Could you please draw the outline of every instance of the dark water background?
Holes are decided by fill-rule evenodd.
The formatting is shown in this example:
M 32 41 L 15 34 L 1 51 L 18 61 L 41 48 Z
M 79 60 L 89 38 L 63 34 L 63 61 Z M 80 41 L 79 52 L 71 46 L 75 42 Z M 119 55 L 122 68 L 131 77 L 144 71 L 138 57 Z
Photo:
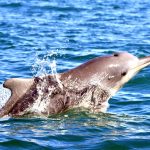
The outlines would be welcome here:
M 0 83 L 2 84 L 5 79 L 15 77 L 32 77 L 41 68 L 50 69 L 39 61 L 37 61 L 37 53 L 41 60 L 48 55 L 45 60 L 47 63 L 53 57 L 56 59 L 58 72 L 62 72 L 78 65 L 96 56 L 110 54 L 117 51 L 127 51 L 139 57 L 150 55 L 150 1 L 148 0 L 75 0 L 0 0 Z M 110 107 L 107 114 L 103 114 L 95 115 L 88 112 L 84 112 L 73 110 L 65 114 L 48 118 L 40 118 L 0 119 L 0 150 L 13 149 L 41 149 L 88 149 L 111 150 L 126 150 L 130 149 L 137 150 L 150 150 L 150 68 L 146 68 L 134 78 L 117 94 L 110 101 Z M 40 68 L 33 70 L 34 64 Z M 54 53 L 51 58 L 47 53 Z

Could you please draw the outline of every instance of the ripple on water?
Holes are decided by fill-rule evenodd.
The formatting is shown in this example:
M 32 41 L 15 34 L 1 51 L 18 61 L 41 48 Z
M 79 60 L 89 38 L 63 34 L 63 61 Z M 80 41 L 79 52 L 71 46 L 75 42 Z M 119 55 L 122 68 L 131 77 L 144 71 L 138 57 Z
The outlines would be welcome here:
M 99 114 L 95 115 L 88 112 L 80 112 L 80 116 L 76 116 L 78 111 L 73 110 L 75 111 L 71 111 L 64 115 L 57 115 L 54 117 L 46 119 L 30 118 L 32 119 L 10 119 L 12 118 L 6 120 L 0 121 L 0 127 L 2 131 L 0 135 L 4 137 L 0 145 L 4 147 L 11 146 L 23 148 L 23 147 L 27 148 L 29 145 L 34 147 L 35 146 L 51 148 L 61 148 L 66 149 L 73 148 L 84 148 L 95 149 L 99 147 L 106 149 L 122 149 L 120 148 L 127 149 L 137 147 L 146 149 L 149 145 L 149 121 L 146 116 L 140 116 L 142 117 L 136 116 L 127 115 L 105 114 Z M 127 141 L 128 145 L 125 144 Z M 147 122 L 147 124 L 144 123 Z

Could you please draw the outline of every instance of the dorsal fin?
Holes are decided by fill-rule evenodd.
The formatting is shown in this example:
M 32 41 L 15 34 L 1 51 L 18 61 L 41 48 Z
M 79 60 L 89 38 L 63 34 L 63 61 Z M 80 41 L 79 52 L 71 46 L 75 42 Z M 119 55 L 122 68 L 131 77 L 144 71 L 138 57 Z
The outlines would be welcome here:
M 4 87 L 10 89 L 13 95 L 14 94 L 15 94 L 20 97 L 20 95 L 21 95 L 25 92 L 26 92 L 27 89 L 29 89 L 29 87 L 33 84 L 34 80 L 35 79 L 26 79 L 12 78 L 13 79 L 6 80 L 3 85 Z
M 9 112 L 19 99 L 29 90 L 34 83 L 34 79 L 25 79 L 11 78 L 13 79 L 6 80 L 3 85 L 6 89 L 7 88 L 11 90 L 11 96 L 7 102 L 6 103 L 4 107 L 2 107 L 2 109 L 0 111 L 0 117 L 2 117 L 8 114 Z

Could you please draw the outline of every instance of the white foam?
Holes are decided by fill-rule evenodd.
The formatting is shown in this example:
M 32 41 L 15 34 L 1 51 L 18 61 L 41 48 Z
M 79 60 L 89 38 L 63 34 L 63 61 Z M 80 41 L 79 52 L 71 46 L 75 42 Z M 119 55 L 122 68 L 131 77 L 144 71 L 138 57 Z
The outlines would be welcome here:
M 7 101 L 11 95 L 11 91 L 8 89 L 4 88 L 2 84 L 0 84 L 0 110 L 2 108 Z

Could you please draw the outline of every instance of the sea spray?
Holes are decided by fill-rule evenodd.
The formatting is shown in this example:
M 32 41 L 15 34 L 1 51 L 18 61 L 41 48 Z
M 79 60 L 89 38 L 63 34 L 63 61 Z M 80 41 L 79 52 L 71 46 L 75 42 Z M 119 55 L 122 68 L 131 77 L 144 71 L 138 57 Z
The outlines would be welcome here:
M 56 80 L 58 83 L 60 87 L 60 88 L 64 88 L 63 87 L 59 78 L 59 76 L 57 72 L 57 56 L 61 54 L 58 51 L 57 49 L 56 51 L 52 51 L 48 52 L 43 56 L 42 57 L 40 53 L 36 53 L 35 58 L 35 62 L 32 67 L 32 71 L 34 75 L 35 76 L 44 77 L 50 74 L 53 76 L 54 80 Z
M 52 63 L 50 63 L 52 74 L 53 78 L 57 81 L 60 88 L 63 89 L 63 87 L 61 81 L 60 81 L 58 73 L 57 75 L 56 64 L 56 60 L 53 60 Z
M 35 102 L 32 107 L 31 112 L 35 112 L 40 113 L 38 114 L 44 113 L 48 106 L 52 92 L 56 89 L 56 87 L 52 85 L 51 86 L 47 85 L 49 84 L 47 80 L 49 75 L 51 75 L 53 81 L 57 83 L 60 89 L 63 90 L 63 87 L 59 78 L 59 75 L 57 73 L 57 62 L 56 58 L 58 54 L 59 55 L 58 51 L 50 51 L 52 52 L 47 52 L 44 56 L 40 56 L 42 55 L 37 53 L 36 54 L 35 62 L 32 67 L 32 71 L 34 75 L 35 76 L 39 78 L 39 81 L 36 87 L 36 89 L 37 87 L 38 97 L 35 101 Z M 45 95 L 45 91 L 47 91 L 46 93 Z M 29 111 L 28 109 L 27 111 Z
M 11 91 L 8 89 L 4 88 L 2 84 L 0 84 L 0 110 L 2 108 L 9 98 L 11 94 Z

